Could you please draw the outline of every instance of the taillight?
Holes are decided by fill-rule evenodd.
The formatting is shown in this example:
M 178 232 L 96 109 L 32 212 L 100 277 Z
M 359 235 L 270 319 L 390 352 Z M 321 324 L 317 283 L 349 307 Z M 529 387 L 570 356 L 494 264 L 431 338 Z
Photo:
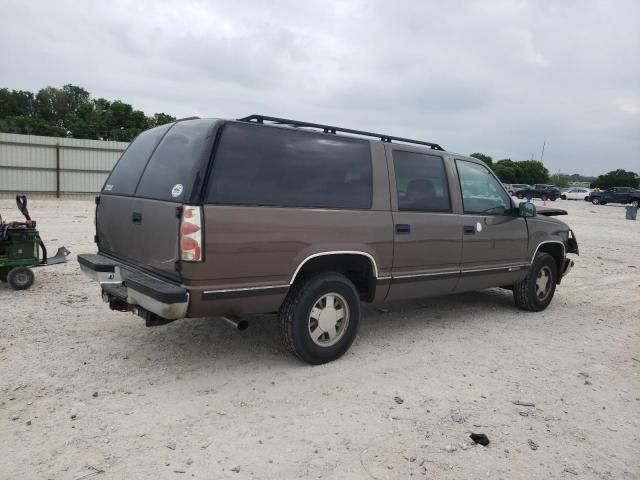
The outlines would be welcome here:
M 180 242 L 181 260 L 196 262 L 202 261 L 202 238 L 201 209 L 197 206 L 188 206 L 184 205 L 182 213 L 182 219 L 180 229 Z

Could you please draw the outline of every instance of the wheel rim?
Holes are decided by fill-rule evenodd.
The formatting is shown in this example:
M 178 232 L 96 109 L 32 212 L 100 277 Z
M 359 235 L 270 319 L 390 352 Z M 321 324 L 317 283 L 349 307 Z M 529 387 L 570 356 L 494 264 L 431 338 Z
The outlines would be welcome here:
M 535 289 L 536 297 L 540 300 L 545 300 L 551 290 L 551 270 L 549 266 L 545 266 L 539 270 L 536 280 L 535 285 Z
M 311 339 L 317 345 L 321 347 L 328 347 L 337 343 L 345 334 L 349 321 L 349 310 L 347 302 L 344 297 L 336 293 L 327 293 L 317 299 L 314 303 L 308 318 L 308 328 Z
M 635 200 L 631 202 L 631 206 L 638 208 L 636 207 L 638 207 L 640 202 L 637 200 Z
M 29 277 L 27 273 L 23 272 L 19 272 L 15 274 L 14 278 L 14 282 L 19 285 L 24 285 L 28 283 L 29 279 Z

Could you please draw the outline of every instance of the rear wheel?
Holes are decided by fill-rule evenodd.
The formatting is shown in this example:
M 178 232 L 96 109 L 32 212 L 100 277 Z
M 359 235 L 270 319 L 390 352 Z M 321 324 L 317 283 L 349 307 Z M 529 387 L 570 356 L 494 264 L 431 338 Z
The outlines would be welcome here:
M 587 196 L 585 197 L 584 198 L 585 201 L 589 201 L 589 196 Z
M 524 197 L 525 196 L 521 193 L 518 193 L 517 196 L 518 199 L 523 199 Z
M 287 349 L 304 361 L 313 365 L 327 363 L 340 357 L 347 351 L 353 342 L 357 333 L 360 314 L 360 300 L 356 289 L 350 280 L 338 273 L 324 273 L 302 279 L 291 289 L 280 310 L 281 337 Z
M 555 260 L 549 253 L 538 253 L 535 258 L 527 275 L 522 281 L 515 284 L 513 289 L 514 299 L 517 306 L 523 310 L 532 311 L 540 311 L 545 309 L 551 301 L 554 295 L 557 283 L 558 270 Z
M 553 196 L 551 197 L 550 198 L 551 201 L 556 201 L 557 199 L 557 197 L 555 196 Z
M 592 204 L 597 205 L 601 203 L 601 201 L 599 197 L 592 197 L 591 200 Z
M 8 283 L 16 290 L 22 290 L 27 289 L 33 284 L 34 280 L 34 274 L 32 270 L 26 267 L 15 267 L 8 272 L 7 279 Z
M 561 195 L 561 199 L 563 200 L 567 200 L 567 196 L 565 195 Z
M 638 207 L 640 203 L 640 201 L 638 199 L 634 199 L 630 202 L 631 204 L 631 206 L 638 208 Z

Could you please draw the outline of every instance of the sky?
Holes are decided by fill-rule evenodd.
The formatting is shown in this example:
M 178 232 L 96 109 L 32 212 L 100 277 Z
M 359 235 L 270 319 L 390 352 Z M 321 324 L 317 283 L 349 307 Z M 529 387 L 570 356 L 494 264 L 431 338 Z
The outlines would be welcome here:
M 371 131 L 435 142 L 450 151 L 466 154 L 480 151 L 497 159 L 540 159 L 545 140 L 544 163 L 551 172 L 597 175 L 618 167 L 640 173 L 640 1 L 636 0 L 533 0 L 433 1 L 421 0 L 321 1 L 285 0 L 255 1 L 141 0 L 129 1 L 3 0 L 0 36 L 0 88 L 32 90 L 71 83 L 86 88 L 95 98 L 120 99 L 149 114 L 164 112 L 180 117 L 196 115 L 203 117 L 237 118 L 256 113 Z

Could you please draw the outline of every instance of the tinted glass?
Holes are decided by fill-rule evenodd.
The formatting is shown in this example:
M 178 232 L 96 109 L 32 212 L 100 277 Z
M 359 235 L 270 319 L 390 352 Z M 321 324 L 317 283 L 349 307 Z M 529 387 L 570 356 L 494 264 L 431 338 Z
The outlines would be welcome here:
M 208 201 L 212 203 L 231 204 L 365 209 L 371 207 L 372 185 L 372 168 L 369 142 L 360 140 L 281 128 L 227 123 L 214 160 L 212 178 L 209 184 Z
M 472 162 L 456 160 L 458 174 L 462 192 L 463 199 L 464 213 L 489 214 L 507 214 L 511 213 L 512 205 L 508 195 L 503 189 L 498 181 L 486 167 Z
M 443 159 L 437 156 L 394 150 L 393 157 L 399 210 L 410 211 L 420 211 L 443 212 L 450 211 L 450 200 L 446 174 L 444 167 Z
M 164 137 L 153 154 L 146 167 L 136 193 L 138 197 L 175 201 L 181 201 L 185 198 L 189 198 L 189 194 L 194 182 L 196 174 L 200 168 L 204 168 L 203 159 L 208 156 L 213 140 L 215 120 L 197 119 L 177 122 Z
M 124 195 L 133 195 L 141 175 L 148 160 L 161 138 L 172 124 L 167 124 L 146 131 L 138 135 L 123 154 L 112 171 L 103 188 L 102 193 L 108 193 Z

